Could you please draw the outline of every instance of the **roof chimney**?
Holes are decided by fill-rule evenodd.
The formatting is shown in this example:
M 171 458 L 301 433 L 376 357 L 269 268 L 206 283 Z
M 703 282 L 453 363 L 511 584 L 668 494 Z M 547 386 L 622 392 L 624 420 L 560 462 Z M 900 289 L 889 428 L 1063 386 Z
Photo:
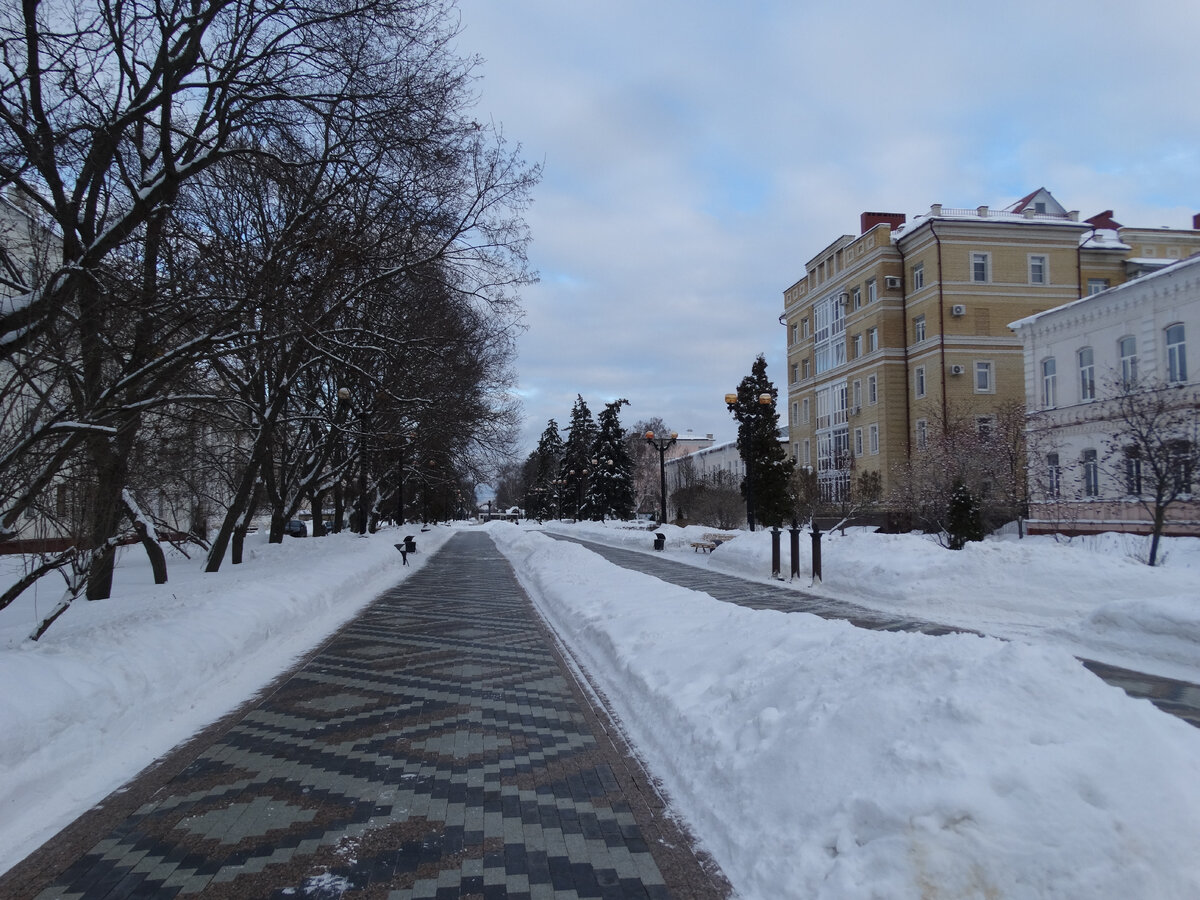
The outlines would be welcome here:
M 860 218 L 860 234 L 864 234 L 871 229 L 882 223 L 887 223 L 894 231 L 906 222 L 906 214 L 900 213 L 870 212 L 862 212 Z
M 1193 215 L 1193 229 L 1200 230 L 1200 213 Z

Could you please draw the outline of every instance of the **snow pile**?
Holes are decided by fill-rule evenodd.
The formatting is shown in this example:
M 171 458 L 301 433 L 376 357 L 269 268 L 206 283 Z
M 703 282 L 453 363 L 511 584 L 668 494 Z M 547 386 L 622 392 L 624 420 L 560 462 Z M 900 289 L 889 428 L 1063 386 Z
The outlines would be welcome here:
M 648 766 L 744 899 L 801 896 L 820 898 L 1104 898 L 1170 900 L 1200 896 L 1200 732 L 1106 685 L 1061 650 L 975 637 L 877 633 L 813 617 L 741 609 L 606 563 L 584 549 L 508 528 L 493 532 L 556 631 L 599 684 Z
M 28 592 L 0 614 L 0 731 L 0 871 L 9 868 L 70 821 L 177 744 L 245 701 L 435 551 L 452 532 L 444 528 L 422 534 L 406 569 L 393 545 L 404 535 L 394 530 L 367 537 L 345 534 L 268 545 L 265 533 L 248 537 L 244 564 L 204 575 L 202 559 L 169 558 L 169 584 L 156 587 L 139 547 L 122 548 L 111 600 L 76 602 L 36 645 L 25 638 L 60 596 Z M 19 558 L 0 557 L 10 581 Z
M 1169 677 L 1200 683 L 1200 539 L 1164 538 L 1165 565 L 1151 568 L 1138 561 L 1147 547 L 1147 538 L 1111 533 L 1059 543 L 1052 536 L 990 538 L 953 552 L 921 534 L 878 534 L 861 527 L 822 536 L 823 582 L 811 585 L 811 536 L 806 529 L 799 536 L 800 579 L 785 583 L 792 588 L 912 618 L 981 631 L 994 636 L 1050 642 L 1078 655 Z M 744 532 L 706 556 L 689 547 L 709 528 L 664 526 L 667 555 L 678 561 L 764 582 L 771 581 L 771 534 Z M 612 523 L 547 524 L 548 530 L 631 549 L 650 550 L 654 535 Z M 781 534 L 782 572 L 790 573 L 789 534 Z

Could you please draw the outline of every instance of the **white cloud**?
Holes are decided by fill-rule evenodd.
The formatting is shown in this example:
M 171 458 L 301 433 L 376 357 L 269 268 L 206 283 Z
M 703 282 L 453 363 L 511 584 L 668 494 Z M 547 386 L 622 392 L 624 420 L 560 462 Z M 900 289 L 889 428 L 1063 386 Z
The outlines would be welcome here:
M 632 400 L 625 422 L 658 415 L 674 428 L 733 435 L 722 399 L 764 351 L 777 386 L 785 386 L 782 291 L 802 275 L 804 263 L 839 235 L 856 231 L 864 209 L 921 214 L 934 202 L 952 206 L 1000 205 L 1043 185 L 1085 216 L 1110 208 L 1125 224 L 1188 226 L 1198 210 L 1200 112 L 1186 94 L 1200 7 L 1174 0 L 1138 10 L 1112 2 L 907 3 L 795 4 L 771 0 L 741 5 L 673 0 L 658 3 L 459 0 L 464 25 L 459 51 L 483 56 L 478 116 L 494 118 L 546 172 L 529 215 L 534 241 L 530 259 L 544 280 L 524 293 L 529 325 L 518 366 L 527 415 L 522 444 L 529 449 L 551 416 L 565 422 L 577 393 L 595 410 L 618 395 Z

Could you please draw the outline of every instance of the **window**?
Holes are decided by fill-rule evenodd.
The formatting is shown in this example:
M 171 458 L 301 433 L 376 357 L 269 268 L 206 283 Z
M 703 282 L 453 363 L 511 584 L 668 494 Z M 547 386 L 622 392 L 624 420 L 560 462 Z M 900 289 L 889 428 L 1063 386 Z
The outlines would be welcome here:
M 861 289 L 856 287 L 852 293 L 852 301 L 853 307 L 856 311 L 862 307 L 862 294 Z
M 1168 363 L 1168 370 L 1167 381 L 1173 383 L 1186 382 L 1188 378 L 1186 360 L 1185 329 L 1183 324 L 1170 325 L 1165 331 Z
M 872 455 L 877 455 L 879 452 L 879 429 L 878 424 L 871 424 L 868 428 L 868 432 L 869 450 Z
M 877 298 L 877 283 L 875 279 L 871 279 L 866 282 L 867 292 L 867 303 L 869 304 L 875 302 Z
M 801 334 L 803 338 L 808 338 L 810 335 L 810 320 L 806 317 L 801 320 Z
M 794 363 L 791 365 L 790 378 L 790 383 L 796 383 L 798 379 L 798 365 Z
M 988 415 L 986 416 L 980 416 L 976 417 L 976 424 L 977 434 L 985 441 L 990 439 L 995 434 L 995 417 Z
M 856 457 L 860 457 L 864 455 L 864 451 L 863 428 L 856 428 L 854 431 L 854 452 Z
M 928 428 L 926 419 L 918 419 L 915 424 L 916 449 L 921 450 L 926 450 L 928 441 Z
M 853 382 L 852 389 L 852 405 L 856 408 L 861 408 L 863 396 L 862 393 L 862 384 L 861 380 L 857 379 Z
M 1029 255 L 1029 282 L 1032 284 L 1048 284 L 1048 258 L 1044 255 Z
M 796 323 L 792 323 L 790 327 L 790 339 L 789 343 L 794 344 L 798 341 L 798 326 Z
M 1080 385 L 1080 401 L 1090 401 L 1095 399 L 1095 375 L 1094 356 L 1092 348 L 1088 347 L 1078 351 L 1078 358 Z
M 916 264 L 912 270 L 912 290 L 915 291 L 922 289 L 924 286 L 924 273 L 923 264 Z
M 920 399 L 926 395 L 926 371 L 924 366 L 917 366 L 914 371 L 914 380 L 915 396 Z
M 862 334 L 854 334 L 852 341 L 853 343 L 853 349 L 854 359 L 863 356 L 863 347 Z
M 802 460 L 805 465 L 811 465 L 811 448 L 809 439 L 804 439 L 803 444 Z
M 1081 459 L 1083 466 L 1083 492 L 1085 496 L 1094 497 L 1099 495 L 1097 453 L 1095 449 L 1084 449 Z
M 1061 469 L 1059 455 L 1058 453 L 1049 453 L 1046 457 L 1047 470 L 1046 491 L 1047 498 L 1056 498 L 1060 496 L 1061 482 Z
M 810 361 L 808 358 L 804 358 L 801 362 L 801 375 L 802 379 L 806 379 L 810 377 Z
M 993 374 L 993 365 L 991 361 L 977 361 L 975 364 L 975 393 L 990 393 L 994 392 Z
M 1137 447 L 1126 448 L 1124 461 L 1125 469 L 1125 484 L 1126 494 L 1133 496 L 1140 496 L 1142 492 L 1142 461 Z
M 1108 289 L 1110 280 L 1101 278 L 1088 278 L 1087 285 L 1088 294 L 1092 295 Z
M 1056 362 L 1054 358 L 1049 358 L 1042 361 L 1042 402 L 1043 408 L 1050 409 L 1056 407 Z
M 1123 388 L 1133 387 L 1137 380 L 1137 368 L 1136 339 L 1130 335 L 1121 339 L 1118 343 L 1119 354 L 1121 362 L 1121 383 Z
M 867 403 L 874 406 L 877 402 L 877 375 L 870 375 L 867 380 Z
M 920 343 L 926 339 L 926 319 L 923 314 L 913 318 L 914 339 L 914 343 Z
M 978 283 L 984 283 L 989 282 L 990 254 L 985 252 L 971 252 L 971 281 Z
M 1182 494 L 1191 493 L 1194 461 L 1193 445 L 1185 440 L 1177 440 L 1170 445 L 1170 460 L 1169 471 L 1173 480 L 1173 486 L 1176 492 Z
M 867 345 L 866 349 L 868 353 L 877 350 L 879 346 L 878 341 L 878 329 L 873 327 L 867 330 L 866 335 L 867 341 Z
M 810 423 L 810 399 L 806 397 L 801 400 L 801 412 L 800 421 L 803 423 Z

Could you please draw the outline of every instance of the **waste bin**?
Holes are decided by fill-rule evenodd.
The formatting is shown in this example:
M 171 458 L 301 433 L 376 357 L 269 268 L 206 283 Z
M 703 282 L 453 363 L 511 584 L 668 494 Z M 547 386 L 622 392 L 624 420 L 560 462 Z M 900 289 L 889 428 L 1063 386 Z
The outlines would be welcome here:
M 408 553 L 415 553 L 416 549 L 414 536 L 409 535 L 404 538 L 405 552 Z
M 661 533 L 656 533 L 653 548 L 656 551 L 662 551 L 665 547 L 665 535 Z

